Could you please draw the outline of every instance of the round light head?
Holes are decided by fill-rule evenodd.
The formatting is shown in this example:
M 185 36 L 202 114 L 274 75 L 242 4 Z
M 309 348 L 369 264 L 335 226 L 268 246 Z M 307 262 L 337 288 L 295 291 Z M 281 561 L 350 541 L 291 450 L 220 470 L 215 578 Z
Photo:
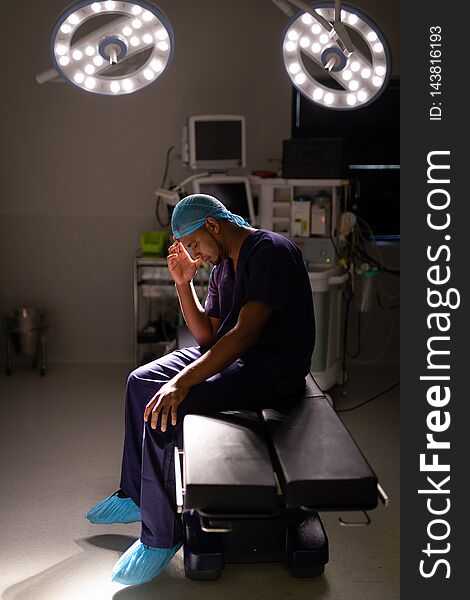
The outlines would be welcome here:
M 306 98 L 326 108 L 337 110 L 348 110 L 361 108 L 377 99 L 385 89 L 391 74 L 391 53 L 386 38 L 377 24 L 361 10 L 342 2 L 341 20 L 348 31 L 355 47 L 351 55 L 345 58 L 332 31 L 335 19 L 335 2 L 331 0 L 315 2 L 309 5 L 318 12 L 332 25 L 328 28 L 299 11 L 287 25 L 282 38 L 282 49 L 285 68 L 292 83 Z M 332 65 L 333 61 L 325 58 L 330 58 L 334 50 L 341 53 L 342 60 Z M 316 75 L 312 74 L 311 63 L 316 65 L 315 69 Z M 318 75 L 320 68 L 325 76 Z
M 78 0 L 61 13 L 54 24 L 51 36 L 51 57 L 54 68 L 65 81 L 90 93 L 114 96 L 132 93 L 149 85 L 161 76 L 170 63 L 173 55 L 174 37 L 170 22 L 163 12 L 147 0 L 115 1 Z M 108 22 L 103 21 L 102 15 L 114 15 Z M 82 33 L 81 26 L 86 23 L 86 33 Z M 130 58 L 127 69 L 125 62 Z M 96 24 L 93 29 L 93 18 Z M 160 66 L 155 70 L 154 65 Z

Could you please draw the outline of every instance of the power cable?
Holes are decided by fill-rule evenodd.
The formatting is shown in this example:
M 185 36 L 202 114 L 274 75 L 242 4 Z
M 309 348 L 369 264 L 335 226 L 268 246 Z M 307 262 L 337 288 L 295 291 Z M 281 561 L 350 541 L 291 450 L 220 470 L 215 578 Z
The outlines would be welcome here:
M 366 400 L 354 406 L 348 408 L 342 409 L 337 409 L 336 412 L 346 412 L 351 411 L 363 406 L 368 403 L 380 397 L 389 392 L 395 388 L 400 385 L 400 381 L 399 381 L 393 385 L 385 390 Z
M 160 212 L 162 201 L 161 203 L 161 198 L 158 194 L 156 198 L 155 213 L 156 219 L 159 225 L 163 228 L 169 227 L 170 222 L 170 218 L 168 214 L 165 222 L 161 219 Z M 162 178 L 161 183 L 159 187 L 164 188 L 165 187 L 169 169 L 170 156 L 175 146 L 170 146 L 167 151 L 166 155 L 164 171 Z

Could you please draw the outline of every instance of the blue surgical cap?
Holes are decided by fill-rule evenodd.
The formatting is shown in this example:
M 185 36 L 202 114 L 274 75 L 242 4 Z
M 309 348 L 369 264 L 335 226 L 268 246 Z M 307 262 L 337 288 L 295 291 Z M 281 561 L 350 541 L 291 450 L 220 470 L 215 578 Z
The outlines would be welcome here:
M 212 196 L 204 194 L 194 194 L 181 199 L 176 205 L 173 212 L 171 222 L 172 231 L 175 238 L 178 239 L 192 233 L 204 225 L 207 217 L 211 217 L 217 220 L 226 219 L 235 223 L 240 226 L 251 226 L 240 216 L 232 213 L 218 200 Z

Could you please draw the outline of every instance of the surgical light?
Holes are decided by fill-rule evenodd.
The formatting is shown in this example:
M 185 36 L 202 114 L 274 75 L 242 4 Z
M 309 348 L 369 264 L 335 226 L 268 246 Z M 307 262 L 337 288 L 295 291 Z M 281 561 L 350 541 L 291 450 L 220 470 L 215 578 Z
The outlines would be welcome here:
M 109 95 L 128 94 L 139 90 L 154 82 L 166 69 L 172 60 L 174 43 L 174 37 L 171 25 L 165 14 L 148 0 L 112 1 L 78 0 L 65 9 L 58 17 L 53 26 L 51 37 L 51 56 L 53 69 L 37 75 L 36 80 L 41 83 L 54 79 L 58 75 L 65 81 L 90 93 Z M 102 20 L 103 14 L 108 17 L 107 21 Z M 86 77 L 85 73 L 94 77 Z
M 339 1 L 327 0 L 307 4 L 301 0 L 272 0 L 290 19 L 283 34 L 281 46 L 285 68 L 292 83 L 306 98 L 322 106 L 337 110 L 348 110 L 361 108 L 377 99 L 384 90 L 391 75 L 391 53 L 386 38 L 377 24 L 360 9 Z M 311 64 L 316 65 L 314 76 Z M 306 42 L 311 39 L 314 34 L 312 44 Z M 318 67 L 323 71 L 324 75 L 320 75 Z

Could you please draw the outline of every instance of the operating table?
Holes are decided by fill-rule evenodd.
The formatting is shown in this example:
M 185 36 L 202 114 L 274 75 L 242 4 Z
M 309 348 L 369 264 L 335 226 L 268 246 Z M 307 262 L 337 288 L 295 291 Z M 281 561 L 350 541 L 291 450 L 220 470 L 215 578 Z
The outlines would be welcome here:
M 321 574 L 329 558 L 327 536 L 317 511 L 364 511 L 366 520 L 352 523 L 341 521 L 343 525 L 369 524 L 370 520 L 365 511 L 375 508 L 379 499 L 387 505 L 388 499 L 370 466 L 324 394 L 309 374 L 306 379 L 305 393 L 291 401 L 287 409 L 266 409 L 259 412 L 233 411 L 207 416 L 189 414 L 184 418 L 183 433 L 184 452 L 175 447 L 175 469 L 178 509 L 182 516 L 185 533 L 184 558 L 186 575 L 193 579 L 205 580 L 218 578 L 226 563 L 287 562 L 293 577 L 312 577 Z M 180 331 L 178 342 L 179 347 L 192 344 L 188 334 Z

